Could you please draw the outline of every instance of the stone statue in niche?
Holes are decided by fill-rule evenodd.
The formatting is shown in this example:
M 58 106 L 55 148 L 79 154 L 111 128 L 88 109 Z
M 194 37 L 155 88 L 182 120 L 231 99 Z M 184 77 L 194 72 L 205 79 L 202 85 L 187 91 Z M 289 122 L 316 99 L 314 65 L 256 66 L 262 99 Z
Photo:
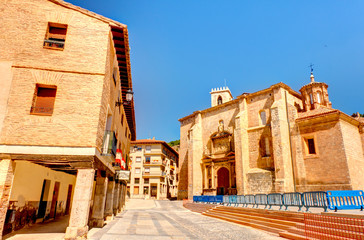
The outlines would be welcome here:
M 220 120 L 219 123 L 218 128 L 218 132 L 217 136 L 220 136 L 224 135 L 224 124 L 223 120 Z

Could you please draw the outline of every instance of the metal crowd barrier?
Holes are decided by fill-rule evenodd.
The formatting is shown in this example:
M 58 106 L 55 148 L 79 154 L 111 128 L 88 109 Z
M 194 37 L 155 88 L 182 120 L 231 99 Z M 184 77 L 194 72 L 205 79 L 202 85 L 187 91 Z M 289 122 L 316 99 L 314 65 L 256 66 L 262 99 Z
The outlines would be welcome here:
M 267 194 L 256 194 L 255 197 L 255 204 L 257 209 L 259 206 L 260 205 L 264 205 L 266 209 L 268 205 L 268 201 Z
M 253 195 L 245 195 L 245 207 L 248 207 L 248 205 L 252 205 L 254 208 L 255 204 L 255 196 Z
M 301 211 L 304 206 L 308 212 L 311 207 L 317 207 L 324 208 L 325 213 L 328 208 L 336 211 L 340 209 L 357 209 L 364 210 L 364 192 L 361 190 L 349 190 L 347 191 L 320 191 L 299 193 L 299 192 L 281 194 L 279 193 L 248 195 L 227 195 L 207 196 L 209 195 L 201 196 L 193 196 L 193 202 L 220 204 L 230 206 L 233 204 L 236 206 L 242 205 L 242 207 L 247 207 L 250 205 L 257 208 L 261 205 L 267 207 L 270 209 L 274 206 L 279 206 L 280 211 L 284 206 L 286 211 L 291 206 L 299 207 L 298 211 Z
M 326 196 L 328 201 L 328 205 L 329 209 L 337 211 L 339 209 L 359 209 L 363 212 L 364 204 L 364 198 L 363 191 L 361 190 L 356 190 L 346 191 L 340 190 L 342 191 L 328 191 L 326 192 Z
M 289 206 L 294 206 L 299 207 L 298 211 L 301 211 L 303 206 L 302 195 L 302 193 L 296 192 L 292 193 L 284 193 L 283 196 L 283 201 L 285 208 L 286 206 L 285 210 L 287 210 Z
M 318 191 L 314 192 L 306 192 L 302 193 L 304 207 L 306 207 L 306 211 L 309 211 L 309 208 L 312 207 L 320 207 L 324 208 L 324 211 L 327 212 L 327 203 L 326 192 L 321 191 Z
M 268 205 L 270 210 L 272 207 L 273 206 L 280 206 L 280 209 L 278 210 L 281 210 L 283 206 L 283 201 L 282 194 L 278 193 L 270 193 L 272 194 L 268 194 Z

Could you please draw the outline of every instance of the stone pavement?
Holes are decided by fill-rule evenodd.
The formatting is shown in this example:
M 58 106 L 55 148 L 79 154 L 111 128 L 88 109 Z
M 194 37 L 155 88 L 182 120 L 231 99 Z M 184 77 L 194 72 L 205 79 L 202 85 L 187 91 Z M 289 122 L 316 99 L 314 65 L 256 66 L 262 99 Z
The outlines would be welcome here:
M 182 206 L 182 201 L 161 201 L 147 200 L 131 199 L 127 202 L 126 211 L 122 214 L 118 215 L 116 218 L 103 228 L 96 230 L 95 228 L 90 231 L 88 237 L 93 240 L 143 239 L 234 239 L 247 239 L 251 240 L 276 239 L 282 239 L 258 230 L 228 222 L 222 221 L 191 212 Z

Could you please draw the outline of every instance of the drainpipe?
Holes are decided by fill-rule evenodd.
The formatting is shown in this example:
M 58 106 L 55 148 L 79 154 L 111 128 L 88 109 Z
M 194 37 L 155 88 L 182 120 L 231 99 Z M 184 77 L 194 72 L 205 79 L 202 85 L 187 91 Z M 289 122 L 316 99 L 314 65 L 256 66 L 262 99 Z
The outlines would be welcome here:
M 288 108 L 287 95 L 287 91 L 285 91 L 285 99 L 286 111 L 288 127 L 289 139 L 290 152 L 291 158 L 292 171 L 293 179 L 294 188 L 294 192 L 296 192 L 296 183 L 294 167 L 293 159 L 292 142 L 290 130 L 290 124 L 288 112 Z

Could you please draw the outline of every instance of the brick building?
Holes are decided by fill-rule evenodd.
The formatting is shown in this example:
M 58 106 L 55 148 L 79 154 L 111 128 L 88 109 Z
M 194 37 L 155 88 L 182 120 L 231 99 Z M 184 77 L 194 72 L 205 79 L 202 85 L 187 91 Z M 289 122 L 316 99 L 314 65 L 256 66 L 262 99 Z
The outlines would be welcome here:
M 130 182 L 127 189 L 131 198 L 147 198 L 164 199 L 177 197 L 177 185 L 178 177 L 177 173 L 178 169 L 178 153 L 164 141 L 149 139 L 140 140 L 132 141 L 130 149 L 131 177 Z
M 203 194 L 207 195 L 224 194 L 253 194 L 260 193 L 329 190 L 354 189 L 363 189 L 364 159 L 363 153 L 364 143 L 364 118 L 356 117 L 351 117 L 338 110 L 332 108 L 327 89 L 328 85 L 324 83 L 316 82 L 311 73 L 311 82 L 301 88 L 299 93 L 282 83 L 275 84 L 268 88 L 254 93 L 244 93 L 233 100 L 230 90 L 226 87 L 211 90 L 211 108 L 196 112 L 179 120 L 181 124 L 180 133 L 181 138 L 179 168 L 180 179 L 178 189 L 178 195 L 180 199 Z
M 127 96 L 132 88 L 128 36 L 128 31 L 125 25 L 60 0 L 13 0 L 0 2 L 1 33 L 5 33 L 0 39 L 0 217 L 0 232 L 8 233 L 18 229 L 31 222 L 36 222 L 54 218 L 60 215 L 70 214 L 70 219 L 66 234 L 66 240 L 86 236 L 89 226 L 103 226 L 104 221 L 123 209 L 129 172 L 123 170 L 129 157 L 130 141 L 135 140 L 136 132 L 133 100 L 128 101 Z

